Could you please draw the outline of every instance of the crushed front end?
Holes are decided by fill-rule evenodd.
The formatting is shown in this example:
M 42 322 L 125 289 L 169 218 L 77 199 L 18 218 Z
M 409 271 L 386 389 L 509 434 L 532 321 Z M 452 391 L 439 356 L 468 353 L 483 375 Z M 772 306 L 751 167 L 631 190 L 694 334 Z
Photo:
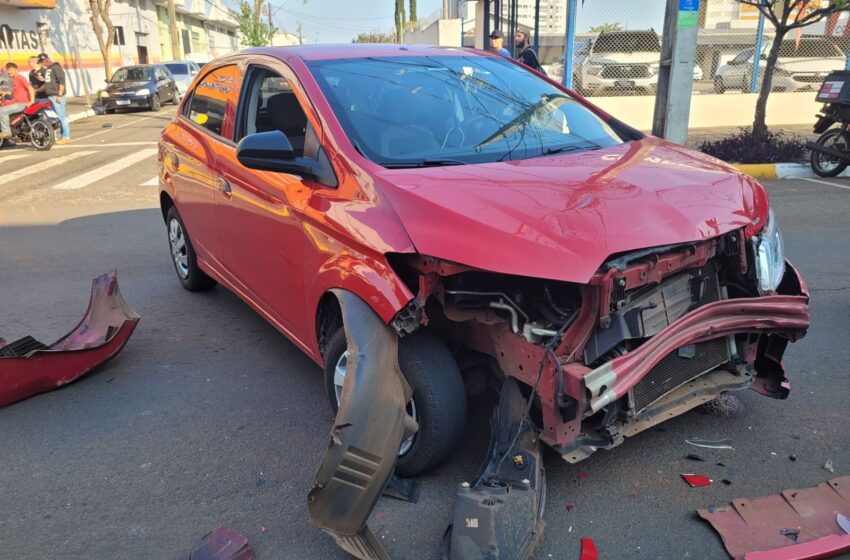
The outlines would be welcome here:
M 610 257 L 586 285 L 492 273 L 420 255 L 393 255 L 392 265 L 417 296 L 392 324 L 402 334 L 425 324 L 449 343 L 469 375 L 482 366 L 500 378 L 513 377 L 525 385 L 524 392 L 534 398 L 535 420 L 541 428 L 541 438 L 570 462 L 577 462 L 597 450 L 614 448 L 626 438 L 711 400 L 725 392 L 749 388 L 775 398 L 786 398 L 790 387 L 781 362 L 787 344 L 804 336 L 809 325 L 808 296 L 805 282 L 783 256 L 781 239 L 772 214 L 760 228 L 743 228 L 703 241 L 648 249 Z M 554 352 L 550 351 L 553 338 L 559 339 Z

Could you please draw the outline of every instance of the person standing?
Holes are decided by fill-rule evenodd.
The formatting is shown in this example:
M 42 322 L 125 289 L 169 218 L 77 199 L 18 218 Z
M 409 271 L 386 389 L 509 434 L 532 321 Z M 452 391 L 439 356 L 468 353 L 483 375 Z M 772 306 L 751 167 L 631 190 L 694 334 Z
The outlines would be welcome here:
M 535 51 L 533 50 L 528 33 L 524 30 L 518 30 L 515 36 L 515 45 L 518 53 L 517 60 L 532 69 L 541 72 L 542 70 L 539 60 Z
M 491 33 L 490 38 L 490 46 L 492 51 L 497 53 L 508 58 L 511 58 L 511 54 L 504 46 L 504 34 L 501 30 L 497 29 Z
M 56 144 L 66 144 L 70 142 L 70 125 L 65 111 L 66 91 L 66 82 L 65 73 L 60 64 L 51 60 L 49 56 L 45 53 L 38 54 L 37 60 L 44 71 L 44 92 L 48 97 L 61 124 L 62 138 L 56 141 Z
M 12 86 L 11 95 L 11 99 L 4 99 L 0 105 L 0 140 L 11 138 L 10 115 L 22 111 L 34 102 L 35 97 L 35 93 L 29 82 L 23 75 L 18 73 L 18 68 L 15 63 L 11 62 L 6 64 L 6 71 L 11 78 Z
M 45 79 L 44 76 L 45 72 L 38 62 L 38 56 L 31 56 L 28 60 L 30 71 L 28 77 L 31 85 L 36 93 L 36 99 L 46 99 L 48 96 L 43 92 Z

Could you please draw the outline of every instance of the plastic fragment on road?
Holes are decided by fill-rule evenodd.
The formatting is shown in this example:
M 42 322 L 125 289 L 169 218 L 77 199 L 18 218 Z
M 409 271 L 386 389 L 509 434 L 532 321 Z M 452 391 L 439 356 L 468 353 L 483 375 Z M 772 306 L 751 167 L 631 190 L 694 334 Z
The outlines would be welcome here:
M 780 493 L 752 500 L 740 498 L 733 500 L 728 508 L 699 509 L 697 515 L 710 523 L 719 534 L 729 555 L 736 560 L 803 560 L 817 558 L 827 558 L 850 549 L 850 537 L 842 524 L 842 518 L 850 513 L 850 475 L 830 480 L 812 488 L 784 490 Z M 850 519 L 845 523 L 850 529 Z M 796 542 L 791 541 L 796 532 Z
M 202 538 L 198 546 L 188 555 L 188 560 L 253 560 L 254 552 L 246 537 L 226 526 L 220 525 Z
M 585 537 L 581 539 L 581 553 L 580 560 L 598 560 L 598 552 L 594 539 Z
M 694 439 L 685 439 L 687 444 L 697 447 L 711 449 L 727 449 L 735 451 L 732 445 L 732 440 L 728 439 L 716 440 Z
M 823 468 L 828 471 L 832 473 L 834 470 L 833 464 L 831 459 L 830 459 L 825 462 L 825 463 Z
M 126 303 L 120 292 L 116 271 L 111 271 L 92 280 L 91 294 L 88 308 L 83 318 L 71 332 L 51 345 L 46 345 L 30 336 L 8 343 L 0 338 L 0 406 L 7 405 L 31 396 L 56 389 L 78 379 L 117 355 L 128 341 L 140 319 L 139 315 Z
M 702 487 L 709 486 L 713 481 L 707 477 L 703 475 L 693 474 L 681 474 L 682 478 L 692 487 Z
M 693 461 L 704 462 L 704 459 L 700 456 L 696 454 L 692 453 L 690 453 L 685 457 L 688 459 Z

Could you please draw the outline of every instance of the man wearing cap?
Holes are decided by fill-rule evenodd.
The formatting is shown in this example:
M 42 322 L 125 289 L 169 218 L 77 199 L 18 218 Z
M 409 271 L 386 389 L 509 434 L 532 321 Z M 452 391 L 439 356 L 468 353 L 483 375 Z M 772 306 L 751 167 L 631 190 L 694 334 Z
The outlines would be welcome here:
M 511 58 L 511 55 L 509 51 L 503 47 L 504 38 L 505 36 L 501 30 L 497 29 L 491 33 L 490 38 L 490 42 L 491 50 L 501 55 L 506 57 Z
M 52 61 L 46 53 L 42 53 L 38 55 L 37 60 L 44 70 L 44 92 L 48 97 L 61 124 L 62 138 L 56 141 L 57 144 L 66 144 L 70 142 L 70 128 L 65 109 L 65 102 L 66 84 L 65 73 L 60 64 Z

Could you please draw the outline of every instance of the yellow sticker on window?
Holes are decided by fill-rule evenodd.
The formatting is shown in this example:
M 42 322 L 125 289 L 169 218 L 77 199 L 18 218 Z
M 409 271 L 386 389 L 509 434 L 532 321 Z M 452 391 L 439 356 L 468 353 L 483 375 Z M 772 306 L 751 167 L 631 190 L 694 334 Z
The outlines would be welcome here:
M 200 113 L 202 114 L 197 114 L 195 117 L 195 122 L 201 125 L 204 125 L 208 120 L 208 115 L 204 113 Z

